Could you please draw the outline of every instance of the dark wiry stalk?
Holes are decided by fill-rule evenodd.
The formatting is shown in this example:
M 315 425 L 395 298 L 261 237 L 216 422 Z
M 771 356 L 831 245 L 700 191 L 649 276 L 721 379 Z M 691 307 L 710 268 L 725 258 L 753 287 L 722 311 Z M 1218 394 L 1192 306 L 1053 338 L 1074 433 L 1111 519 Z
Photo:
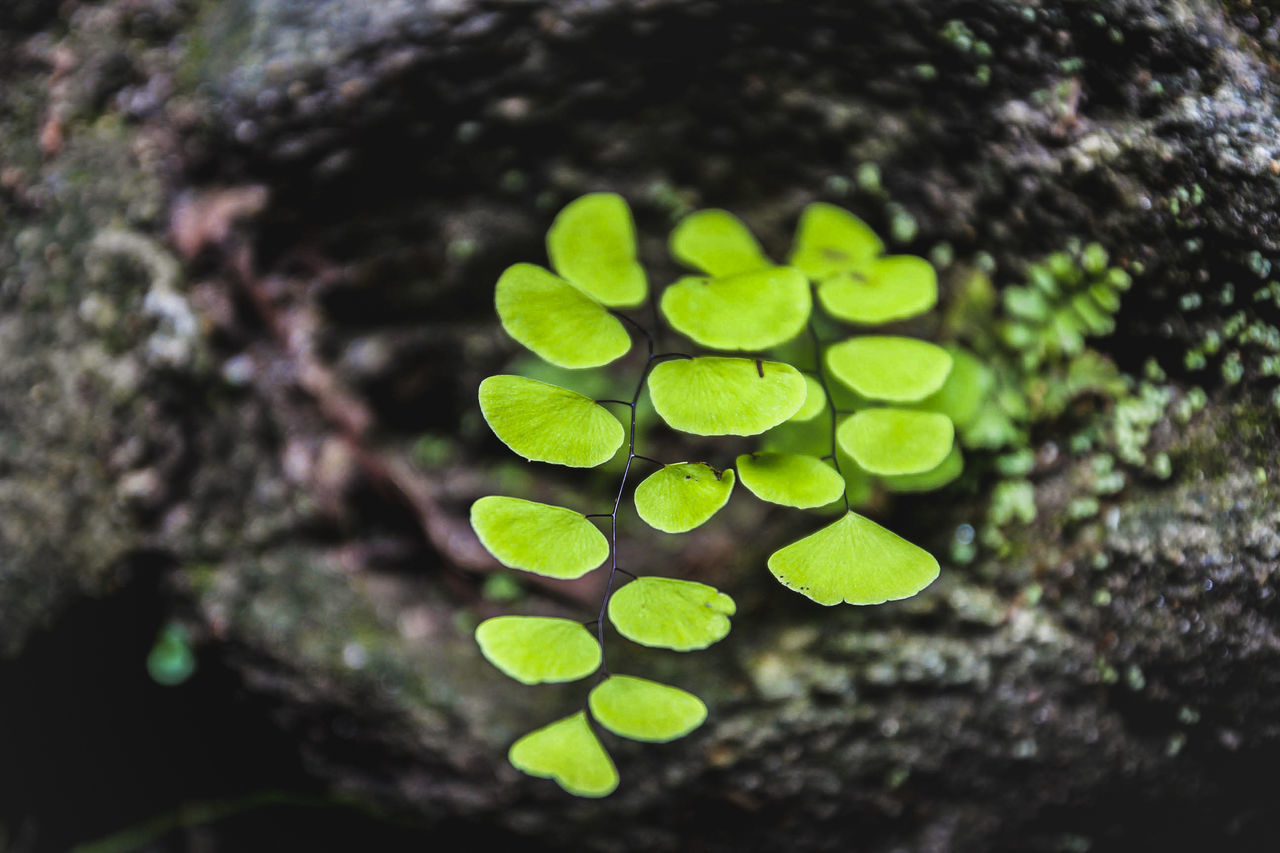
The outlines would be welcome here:
M 598 400 L 597 403 L 615 403 L 627 406 L 630 410 L 630 426 L 627 459 L 612 510 L 608 513 L 599 513 L 586 516 L 592 518 L 609 516 L 610 522 L 610 569 L 598 616 L 594 621 L 602 656 L 601 679 L 609 677 L 604 651 L 605 646 L 604 633 L 606 611 L 616 576 L 620 572 L 634 578 L 635 575 L 619 567 L 617 541 L 617 516 L 633 462 L 638 459 L 659 465 L 665 464 L 654 459 L 636 453 L 636 428 L 638 401 L 650 372 L 659 363 L 666 360 L 692 357 L 683 353 L 669 353 L 655 354 L 655 337 L 647 328 L 622 313 L 612 312 L 615 316 L 631 325 L 645 336 L 648 350 L 646 362 L 629 402 L 622 400 Z
M 837 425 L 837 420 L 839 412 L 836 407 L 824 375 L 821 342 L 811 318 L 808 323 L 808 330 L 813 346 L 816 377 L 824 393 L 830 415 L 830 453 L 826 458 L 830 458 L 838 474 L 844 479 L 838 458 L 836 439 Z M 847 513 L 851 510 L 848 494 L 847 484 L 842 493 Z

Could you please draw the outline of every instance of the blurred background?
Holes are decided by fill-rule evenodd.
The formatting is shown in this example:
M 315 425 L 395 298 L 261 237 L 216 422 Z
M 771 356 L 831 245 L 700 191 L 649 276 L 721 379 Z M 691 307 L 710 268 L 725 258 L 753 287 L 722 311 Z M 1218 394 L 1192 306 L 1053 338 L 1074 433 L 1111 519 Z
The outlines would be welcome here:
M 1280 741 L 1280 511 L 1275 488 L 1280 427 L 1280 145 L 1277 5 L 1261 0 L 870 0 L 862 3 L 680 0 L 4 0 L 0 27 L 0 851 L 410 850 L 426 844 L 521 844 L 525 849 L 966 851 L 1268 850 Z M 683 537 L 658 537 L 629 516 L 619 548 L 631 570 L 702 580 L 739 602 L 730 638 L 698 656 L 619 648 L 619 660 L 699 693 L 711 717 L 692 737 L 664 746 L 609 741 L 624 781 L 608 800 L 577 800 L 506 765 L 506 747 L 527 729 L 582 705 L 581 686 L 521 688 L 483 661 L 470 635 L 480 620 L 510 611 L 592 618 L 602 579 L 543 585 L 501 570 L 473 538 L 466 511 L 484 493 L 607 507 L 619 468 L 585 472 L 526 466 L 492 437 L 474 401 L 483 376 L 513 371 L 564 382 L 500 332 L 491 303 L 496 277 L 512 262 L 545 263 L 544 232 L 566 202 L 590 191 L 617 191 L 630 202 L 653 287 L 676 280 L 665 237 L 682 216 L 708 206 L 733 210 L 780 260 L 806 202 L 831 201 L 867 220 L 895 251 L 928 257 L 940 276 L 939 310 L 898 330 L 969 348 L 992 373 L 964 440 L 965 472 L 935 493 L 867 492 L 865 512 L 938 556 L 943 575 L 919 597 L 876 608 L 822 608 L 781 588 L 763 566 L 769 553 L 818 523 L 737 495 L 711 525 Z M 730 464 L 737 448 L 680 440 L 641 411 L 646 453 Z M 636 354 L 579 382 L 599 397 L 625 394 L 644 360 Z

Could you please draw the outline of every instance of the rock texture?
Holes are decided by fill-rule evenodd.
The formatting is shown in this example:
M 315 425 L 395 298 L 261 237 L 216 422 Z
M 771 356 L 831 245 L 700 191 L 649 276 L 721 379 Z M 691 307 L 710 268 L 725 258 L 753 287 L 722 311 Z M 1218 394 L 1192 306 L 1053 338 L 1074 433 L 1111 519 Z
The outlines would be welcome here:
M 1244 349 L 1239 382 L 1194 374 L 1183 357 L 1247 306 L 1260 324 L 1280 316 L 1263 292 L 1271 262 L 1280 262 L 1280 119 L 1273 4 L 1150 0 L 810 3 L 661 0 L 489 3 L 466 0 L 295 0 L 32 2 L 0 9 L 0 653 L 13 657 L 76 596 L 108 596 L 142 564 L 168 566 L 164 582 L 205 656 L 224 659 L 295 740 L 314 778 L 427 826 L 486 827 L 521 843 L 595 850 L 1115 850 L 1135 847 L 1264 849 L 1272 792 L 1262 784 L 1280 751 L 1280 547 L 1275 454 L 1280 428 L 1262 348 Z M 808 522 L 735 500 L 722 522 L 671 551 L 628 527 L 623 552 L 634 570 L 687 574 L 729 590 L 741 604 L 731 639 L 701 656 L 633 654 L 643 671 L 698 690 L 712 708 L 708 725 L 678 746 L 616 746 L 624 786 L 607 801 L 574 801 L 504 765 L 505 746 L 531 724 L 582 702 L 578 689 L 518 689 L 484 664 L 468 634 L 478 619 L 513 608 L 582 614 L 598 592 L 590 583 L 528 590 L 516 606 L 481 595 L 492 566 L 465 524 L 469 501 L 491 490 L 553 488 L 603 500 L 610 479 L 552 477 L 541 487 L 489 437 L 473 404 L 476 384 L 517 357 L 492 320 L 491 286 L 507 263 L 542 258 L 541 234 L 562 203 L 594 189 L 619 190 L 633 203 L 654 280 L 670 278 L 661 242 L 675 217 L 703 205 L 731 208 L 781 257 L 800 207 L 818 197 L 854 208 L 904 251 L 950 253 L 945 301 L 965 268 L 986 265 L 1000 286 L 1018 282 L 1024 265 L 1075 238 L 1100 241 L 1137 281 L 1101 350 L 1133 374 L 1156 357 L 1176 400 L 1207 384 L 1209 407 L 1181 421 L 1159 412 L 1147 448 L 1173 461 L 1167 480 L 1135 470 L 1095 517 L 1072 511 L 1092 478 L 1090 454 L 1068 450 L 1077 412 L 1035 429 L 1036 520 L 969 565 L 947 559 L 957 525 L 980 523 L 990 482 L 896 503 L 891 523 L 944 558 L 943 579 L 919 598 L 881 608 L 823 610 L 785 592 L 763 570 L 763 556 Z

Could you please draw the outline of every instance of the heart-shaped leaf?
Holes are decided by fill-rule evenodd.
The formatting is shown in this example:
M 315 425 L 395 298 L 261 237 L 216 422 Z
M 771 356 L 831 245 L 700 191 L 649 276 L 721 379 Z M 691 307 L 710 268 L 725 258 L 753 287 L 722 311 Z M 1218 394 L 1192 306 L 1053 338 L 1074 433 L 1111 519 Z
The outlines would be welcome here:
M 708 520 L 728 502 L 735 481 L 734 472 L 730 470 L 722 472 L 705 463 L 691 463 L 683 462 L 665 466 L 652 474 L 637 486 L 634 495 L 635 508 L 641 519 L 656 529 L 669 533 L 680 533 L 696 528 Z
M 739 475 L 744 486 L 761 500 L 781 505 L 799 508 L 810 508 L 823 506 L 840 498 L 845 489 L 845 481 L 834 468 L 814 456 L 771 452 L 758 452 L 739 456 L 736 463 Z
M 860 267 L 883 253 L 884 245 L 873 229 L 860 219 L 842 208 L 821 202 L 808 205 L 800 218 L 789 264 L 798 268 L 812 280 L 821 281 L 835 274 Z
M 907 337 L 866 335 L 849 339 L 829 347 L 826 353 L 826 360 L 832 374 L 851 389 L 868 399 L 901 402 L 917 401 L 940 389 L 952 367 L 952 357 L 948 351 L 932 343 Z
M 559 579 L 577 578 L 598 567 L 609 556 L 609 543 L 600 530 L 582 514 L 569 509 L 510 497 L 489 496 L 478 499 L 471 507 L 470 522 L 483 546 L 505 566 Z
M 957 429 L 962 431 L 976 420 L 981 411 L 995 380 L 992 370 L 963 348 L 953 345 L 946 348 L 953 358 L 952 368 L 941 388 L 916 403 L 913 407 L 941 413 L 950 417 Z
M 922 473 L 882 477 L 883 481 L 890 491 L 904 493 L 932 491 L 948 484 L 960 476 L 964 467 L 963 455 L 957 445 L 953 445 L 951 451 L 941 463 L 933 469 Z
M 609 618 L 621 635 L 641 645 L 683 651 L 702 649 L 722 639 L 730 630 L 729 617 L 737 611 L 733 600 L 713 587 L 696 582 L 654 577 L 641 577 L 625 585 L 611 596 L 608 607 Z
M 712 276 L 728 276 L 772 266 L 748 228 L 738 218 L 724 210 L 710 209 L 696 212 L 682 219 L 673 231 L 670 238 L 670 250 L 673 257 Z
M 517 740 L 509 750 L 508 759 L 515 768 L 535 777 L 552 779 L 568 793 L 582 797 L 605 797 L 616 789 L 619 779 L 615 765 L 588 723 L 585 710 L 572 715 L 529 733 Z
M 479 401 L 484 418 L 499 439 L 515 452 L 526 459 L 576 467 L 593 467 L 609 460 L 623 444 L 625 432 L 616 417 L 589 398 L 558 386 L 515 375 L 499 375 L 486 378 L 479 387 Z
M 825 606 L 845 602 L 853 604 L 876 604 L 912 596 L 932 582 L 939 574 L 939 564 L 929 553 L 860 515 L 850 512 L 835 522 L 774 553 L 768 560 L 769 569 L 782 584 Z
M 475 636 L 482 653 L 491 663 L 509 677 L 526 684 L 553 683 L 573 681 L 590 675 L 598 669 L 602 660 L 600 644 L 581 623 L 562 618 L 523 616 L 499 616 L 484 621 L 476 629 Z
M 607 679 L 595 687 L 589 695 L 588 705 L 594 718 L 609 730 L 620 736 L 635 740 L 651 742 L 667 742 L 687 735 L 703 723 L 707 715 L 706 705 L 692 693 L 667 685 L 633 676 L 617 675 Z
M 818 289 L 819 301 L 828 314 L 846 322 L 864 325 L 876 325 L 914 317 L 931 309 L 937 302 L 937 277 L 934 269 L 926 260 L 914 256 L 903 255 L 877 258 L 857 267 L 824 279 Z
M 503 328 L 517 341 L 551 364 L 568 368 L 587 368 L 607 364 L 622 356 L 630 349 L 631 339 L 621 322 L 596 301 L 550 272 L 533 264 L 521 263 L 509 267 L 500 277 L 495 290 L 495 305 Z
M 804 376 L 806 387 L 806 394 L 805 399 L 800 408 L 789 420 L 798 422 L 811 420 L 827 409 L 827 398 L 824 390 L 818 379 L 807 372 Z
M 643 303 L 647 294 L 647 281 L 643 268 L 636 262 L 636 240 L 631 211 L 621 196 L 611 193 L 595 193 L 582 196 L 569 204 L 558 214 L 547 234 L 547 250 L 553 267 L 567 281 L 607 307 L 632 307 Z
M 702 357 L 663 362 L 653 369 L 648 379 L 649 393 L 655 409 L 667 424 L 677 430 L 700 435 L 755 435 L 781 423 L 797 412 L 805 399 L 806 387 L 802 374 L 790 365 L 778 362 L 726 357 Z
M 939 466 L 953 447 L 954 428 L 949 418 L 938 413 L 892 408 L 879 408 L 860 411 L 841 423 L 837 431 L 837 440 L 861 467 L 872 474 L 883 475 L 917 474 Z
M 768 267 L 719 278 L 686 277 L 667 288 L 661 298 L 661 308 L 672 327 L 702 346 L 724 350 L 763 350 L 790 340 L 804 330 L 811 311 L 811 298 L 808 282 L 798 270 L 790 267 Z

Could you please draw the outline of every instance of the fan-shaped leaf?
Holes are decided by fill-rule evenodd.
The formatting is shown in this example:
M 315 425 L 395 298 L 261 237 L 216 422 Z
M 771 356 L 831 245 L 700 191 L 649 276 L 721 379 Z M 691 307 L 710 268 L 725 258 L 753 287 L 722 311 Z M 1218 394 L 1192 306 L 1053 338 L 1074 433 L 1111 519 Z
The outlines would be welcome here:
M 483 546 L 505 566 L 560 579 L 578 578 L 599 566 L 609 556 L 609 543 L 600 530 L 582 514 L 569 509 L 510 497 L 489 496 L 478 499 L 471 507 L 470 522 Z
M 952 368 L 941 388 L 918 402 L 914 407 L 944 414 L 951 418 L 957 429 L 962 431 L 976 419 L 994 383 L 994 375 L 990 369 L 964 348 L 952 345 L 946 348 L 953 358 Z
M 667 465 L 652 474 L 638 485 L 634 494 L 635 505 L 640 518 L 656 529 L 669 533 L 682 533 L 697 527 L 709 519 L 728 502 L 735 480 L 734 472 L 730 470 L 722 472 L 705 463 L 685 463 Z
M 737 358 L 704 357 L 664 362 L 653 369 L 648 379 L 649 393 L 655 409 L 667 424 L 677 430 L 700 435 L 755 435 L 781 423 L 798 411 L 805 398 L 806 388 L 803 376 L 794 368 L 784 363 Z
M 892 491 L 901 493 L 930 491 L 941 488 L 956 479 L 963 472 L 964 462 L 958 445 L 953 445 L 952 450 L 936 468 L 921 473 L 883 477 L 883 482 Z
M 800 218 L 789 264 L 798 268 L 811 279 L 821 281 L 834 274 L 860 267 L 883 253 L 885 245 L 866 223 L 844 209 L 825 203 L 813 203 L 806 207 Z
M 479 387 L 479 401 L 484 418 L 498 438 L 515 452 L 526 459 L 576 467 L 593 467 L 609 460 L 623 443 L 625 431 L 615 416 L 589 398 L 557 386 L 515 375 L 499 375 L 486 378 Z
M 566 280 L 599 302 L 610 307 L 631 307 L 643 303 L 647 293 L 647 281 L 643 268 L 636 262 L 636 243 L 634 225 L 630 210 L 622 197 L 612 193 L 595 193 L 582 196 L 569 204 L 558 214 L 547 234 L 547 250 L 553 267 Z
M 496 667 L 511 678 L 526 684 L 574 681 L 594 673 L 600 666 L 602 659 L 600 644 L 581 623 L 562 618 L 521 616 L 499 616 L 484 621 L 476 628 L 475 637 L 483 655 Z
M 670 238 L 670 252 L 676 259 L 713 276 L 727 276 L 771 266 L 772 262 L 765 257 L 761 248 L 747 227 L 735 216 L 723 210 L 710 209 L 696 212 L 682 219 L 673 231 Z
M 805 399 L 800 408 L 789 420 L 798 422 L 811 420 L 827 409 L 827 400 L 825 392 L 819 380 L 807 372 L 804 376 L 806 387 L 806 394 Z
M 615 734 L 635 740 L 651 742 L 667 742 L 687 735 L 703 723 L 707 715 L 706 706 L 699 698 L 684 690 L 656 682 L 631 676 L 617 675 L 607 679 L 595 687 L 589 695 L 588 705 L 595 719 Z
M 581 291 L 541 267 L 521 262 L 510 267 L 499 278 L 495 293 L 495 305 L 503 327 L 514 339 L 550 363 L 567 368 L 584 368 L 604 365 L 624 355 L 630 347 L 631 339 L 619 320 Z
M 588 723 L 585 710 L 572 715 L 529 733 L 517 740 L 509 750 L 508 759 L 516 769 L 536 777 L 552 779 L 570 794 L 583 797 L 603 797 L 613 792 L 617 787 L 619 779 L 616 767 Z
M 952 356 L 943 348 L 928 342 L 905 337 L 865 335 L 846 340 L 829 347 L 826 353 L 827 364 L 835 377 L 858 393 L 870 399 L 903 402 L 919 400 L 940 389 L 952 367 Z
M 785 506 L 808 508 L 823 506 L 840 498 L 846 487 L 845 481 L 834 468 L 814 456 L 767 452 L 740 455 L 736 462 L 739 475 L 744 486 L 761 500 Z
M 954 438 L 954 428 L 949 418 L 937 413 L 891 408 L 861 410 L 841 424 L 837 432 L 837 440 L 863 469 L 876 475 L 896 475 L 922 473 L 937 467 L 951 450 Z
M 818 289 L 818 298 L 824 309 L 832 316 L 849 323 L 873 325 L 911 318 L 927 311 L 937 303 L 937 279 L 935 270 L 926 260 L 913 256 L 902 255 L 878 258 L 851 271 L 835 275 L 823 281 Z
M 730 630 L 729 617 L 735 613 L 736 607 L 732 599 L 710 586 L 696 582 L 654 577 L 641 577 L 625 585 L 611 596 L 608 607 L 609 618 L 621 635 L 641 645 L 683 651 L 702 649 L 722 639 Z
M 661 308 L 672 327 L 701 345 L 723 350 L 762 350 L 790 340 L 804 329 L 811 311 L 810 289 L 806 279 L 798 270 L 788 267 L 768 267 L 748 272 L 717 278 L 686 277 L 667 288 L 661 298 Z
M 850 512 L 835 522 L 774 553 L 768 560 L 769 569 L 782 584 L 826 606 L 844 602 L 854 604 L 877 604 L 914 595 L 934 580 L 939 572 L 938 562 L 929 553 L 860 515 Z

